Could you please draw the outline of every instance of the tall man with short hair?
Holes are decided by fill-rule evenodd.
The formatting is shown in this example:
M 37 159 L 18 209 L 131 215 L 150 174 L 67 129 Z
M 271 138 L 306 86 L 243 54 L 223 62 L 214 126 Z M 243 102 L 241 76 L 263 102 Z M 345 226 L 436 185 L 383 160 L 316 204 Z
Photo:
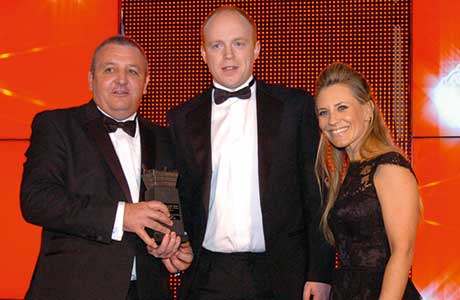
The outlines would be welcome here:
M 221 300 L 225 299 L 252 300 L 300 300 L 303 293 L 304 299 L 327 300 L 329 295 L 333 256 L 332 250 L 323 239 L 319 230 L 320 198 L 314 173 L 314 165 L 319 135 L 312 97 L 300 90 L 268 85 L 253 78 L 253 66 L 260 52 L 260 44 L 257 40 L 255 24 L 245 12 L 237 8 L 228 6 L 216 9 L 203 23 L 201 54 L 213 77 L 213 87 L 170 112 L 169 117 L 175 142 L 178 167 L 180 175 L 178 184 L 183 206 L 185 224 L 195 252 L 193 267 L 184 280 L 189 286 L 188 300 Z
M 26 299 L 35 300 L 127 300 L 168 299 L 168 270 L 174 272 L 184 269 L 190 264 L 192 257 L 191 249 L 185 245 L 179 248 L 180 238 L 167 227 L 172 224 L 168 209 L 163 203 L 150 199 L 143 199 L 145 188 L 141 180 L 141 168 L 175 168 L 169 137 L 165 129 L 152 125 L 136 113 L 148 82 L 148 65 L 143 49 L 131 39 L 116 35 L 104 41 L 94 53 L 89 74 L 89 85 L 94 98 L 88 103 L 78 107 L 42 112 L 35 117 L 21 185 L 21 207 L 24 218 L 31 223 L 42 226 L 41 248 Z M 146 227 L 166 234 L 159 246 L 146 232 Z

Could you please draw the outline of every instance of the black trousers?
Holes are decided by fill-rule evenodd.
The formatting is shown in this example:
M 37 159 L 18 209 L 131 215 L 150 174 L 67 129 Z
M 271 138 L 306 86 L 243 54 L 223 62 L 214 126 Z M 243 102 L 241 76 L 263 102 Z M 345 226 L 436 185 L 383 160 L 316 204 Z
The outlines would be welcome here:
M 265 253 L 220 253 L 212 252 L 203 248 L 200 255 L 200 259 L 196 276 L 193 281 L 188 300 L 274 300 L 274 296 L 271 288 L 272 282 L 270 278 L 269 266 Z

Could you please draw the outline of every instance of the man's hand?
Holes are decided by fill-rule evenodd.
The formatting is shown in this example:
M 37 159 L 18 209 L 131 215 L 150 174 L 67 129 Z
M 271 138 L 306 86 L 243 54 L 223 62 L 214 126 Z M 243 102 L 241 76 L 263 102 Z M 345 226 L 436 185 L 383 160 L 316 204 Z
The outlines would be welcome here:
M 331 288 L 332 287 L 328 284 L 323 283 L 319 282 L 315 282 L 307 281 L 304 286 L 303 299 L 304 300 L 311 300 L 309 299 L 318 300 L 328 300 Z
M 164 235 L 161 244 L 158 246 L 156 242 L 153 242 L 156 244 L 152 245 L 147 245 L 147 247 L 148 253 L 152 255 L 157 258 L 169 258 L 174 254 L 175 254 L 179 247 L 181 241 L 180 236 L 177 236 L 175 232 L 172 232 Z
M 171 273 L 175 273 L 186 270 L 191 264 L 193 260 L 193 252 L 190 243 L 186 241 L 186 243 L 181 244 L 179 248 L 170 258 L 166 258 L 162 260 L 167 270 Z
M 149 228 L 155 231 L 161 232 L 167 235 L 171 230 L 166 226 L 172 226 L 173 223 L 170 219 L 170 214 L 168 208 L 161 201 L 143 201 L 138 203 L 125 203 L 123 226 L 123 230 L 126 231 L 135 233 L 149 246 L 157 248 L 158 246 L 153 239 L 149 236 L 145 230 L 145 228 Z

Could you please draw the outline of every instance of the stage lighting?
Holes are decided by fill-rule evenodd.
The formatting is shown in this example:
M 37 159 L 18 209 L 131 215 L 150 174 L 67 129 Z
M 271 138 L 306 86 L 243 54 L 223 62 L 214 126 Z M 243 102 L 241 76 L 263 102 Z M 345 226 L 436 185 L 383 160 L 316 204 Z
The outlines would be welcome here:
M 440 79 L 432 91 L 432 97 L 436 112 L 439 118 L 439 122 L 448 129 L 460 129 L 460 63 L 444 77 Z

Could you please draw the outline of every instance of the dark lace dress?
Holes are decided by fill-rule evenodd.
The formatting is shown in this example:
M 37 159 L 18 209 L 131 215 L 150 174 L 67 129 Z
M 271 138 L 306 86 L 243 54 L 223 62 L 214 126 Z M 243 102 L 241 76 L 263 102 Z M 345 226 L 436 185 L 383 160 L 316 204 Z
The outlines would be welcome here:
M 334 207 L 330 212 L 329 223 L 334 236 L 339 257 L 339 267 L 334 274 L 332 286 L 332 300 L 377 300 L 380 293 L 385 266 L 390 256 L 390 248 L 385 229 L 380 205 L 376 192 L 373 180 L 377 167 L 382 164 L 390 164 L 402 166 L 412 171 L 410 164 L 402 155 L 396 152 L 389 152 L 363 162 L 351 162 Z M 409 279 L 404 295 L 404 300 L 415 300 L 422 299 L 411 280 Z

